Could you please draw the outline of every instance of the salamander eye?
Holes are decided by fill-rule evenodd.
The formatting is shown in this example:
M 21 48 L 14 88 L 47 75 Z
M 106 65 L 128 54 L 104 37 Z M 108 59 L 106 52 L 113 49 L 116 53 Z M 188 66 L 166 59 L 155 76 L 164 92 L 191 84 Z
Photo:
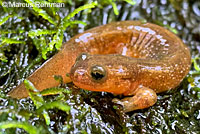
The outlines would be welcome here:
M 105 80 L 106 76 L 106 71 L 102 66 L 96 65 L 92 67 L 91 68 L 91 73 L 90 74 L 93 80 L 98 82 L 102 82 L 102 80 Z

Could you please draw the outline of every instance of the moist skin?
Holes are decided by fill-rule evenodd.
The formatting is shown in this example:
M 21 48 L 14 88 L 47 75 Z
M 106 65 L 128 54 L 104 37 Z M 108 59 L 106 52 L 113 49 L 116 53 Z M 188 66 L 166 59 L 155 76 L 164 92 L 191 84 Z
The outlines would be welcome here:
M 156 93 L 158 93 L 172 89 L 178 86 L 189 71 L 191 63 L 191 58 L 189 50 L 177 36 L 164 28 L 154 24 L 148 23 L 143 23 L 139 21 L 122 21 L 120 22 L 115 22 L 105 25 L 96 27 L 79 34 L 70 39 L 68 42 L 64 43 L 62 49 L 54 56 L 45 63 L 30 76 L 27 79 L 33 83 L 37 89 L 41 91 L 47 88 L 58 86 L 58 82 L 54 80 L 53 76 L 58 75 L 62 76 L 65 83 L 72 81 L 77 86 L 84 89 L 94 91 L 103 91 L 110 92 L 114 94 L 122 94 L 126 96 L 133 96 L 121 100 L 113 99 L 113 102 L 123 105 L 125 113 L 133 110 L 146 108 L 153 105 L 157 101 L 157 97 Z M 28 94 L 23 83 L 22 83 L 9 93 L 9 95 L 14 98 L 23 98 L 28 96 Z M 65 76 L 70 72 L 70 77 Z

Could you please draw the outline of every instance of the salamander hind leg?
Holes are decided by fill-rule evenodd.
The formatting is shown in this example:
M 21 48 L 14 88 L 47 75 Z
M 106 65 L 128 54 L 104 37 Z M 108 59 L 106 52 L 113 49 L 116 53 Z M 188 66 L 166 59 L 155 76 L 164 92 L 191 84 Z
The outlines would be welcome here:
M 134 96 L 132 97 L 127 97 L 121 100 L 117 99 L 116 98 L 112 100 L 115 103 L 122 105 L 124 108 L 124 112 L 129 112 L 134 110 L 147 108 L 155 104 L 157 100 L 157 96 L 155 92 L 151 89 L 146 87 L 141 87 L 135 90 L 137 91 L 134 92 Z

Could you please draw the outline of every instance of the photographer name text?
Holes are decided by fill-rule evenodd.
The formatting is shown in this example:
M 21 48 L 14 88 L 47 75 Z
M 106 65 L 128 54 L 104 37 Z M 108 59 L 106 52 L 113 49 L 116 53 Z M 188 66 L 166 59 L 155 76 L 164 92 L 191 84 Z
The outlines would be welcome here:
M 18 2 L 14 2 L 8 1 L 10 2 L 2 2 L 2 6 L 5 7 L 39 7 L 37 8 L 44 7 L 65 7 L 65 3 L 48 3 L 46 2 L 42 3 L 38 2 L 34 2 L 34 4 L 24 3 Z

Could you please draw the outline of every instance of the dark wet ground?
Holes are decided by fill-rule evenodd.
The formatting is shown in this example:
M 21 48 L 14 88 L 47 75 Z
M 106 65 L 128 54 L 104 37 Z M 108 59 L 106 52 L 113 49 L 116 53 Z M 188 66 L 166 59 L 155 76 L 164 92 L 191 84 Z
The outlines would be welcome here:
M 51 120 L 50 125 L 46 125 L 43 116 L 38 116 L 35 112 L 35 107 L 31 99 L 13 100 L 4 95 L 19 83 L 17 80 L 24 78 L 30 74 L 44 62 L 38 52 L 31 38 L 26 34 L 29 30 L 42 28 L 52 29 L 52 25 L 41 17 L 34 14 L 32 10 L 24 8 L 19 9 L 9 9 L 9 13 L 15 13 L 25 19 L 20 19 L 16 17 L 11 18 L 7 22 L 0 26 L 1 33 L 0 38 L 5 37 L 11 38 L 16 37 L 26 42 L 26 44 L 14 44 L 1 46 L 2 41 L 0 47 L 0 54 L 4 53 L 7 58 L 7 62 L 0 62 L 0 87 L 1 91 L 0 96 L 0 122 L 13 120 L 22 121 L 26 121 L 37 127 L 42 127 L 44 133 L 106 133 L 113 133 L 117 134 L 124 133 L 149 133 L 153 134 L 162 133 L 173 133 L 177 134 L 200 133 L 200 71 L 192 67 L 191 71 L 181 84 L 180 86 L 173 90 L 158 95 L 158 102 L 153 106 L 147 109 L 131 112 L 125 115 L 121 110 L 121 106 L 115 106 L 111 101 L 115 96 L 108 93 L 104 93 L 90 92 L 78 89 L 75 90 L 72 84 L 65 85 L 65 88 L 70 88 L 74 91 L 68 94 L 64 94 L 63 100 L 70 105 L 71 109 L 69 113 L 64 112 L 55 108 L 48 111 Z M 136 5 L 131 5 L 124 2 L 117 2 L 117 7 L 119 10 L 119 14 L 117 17 L 113 12 L 112 5 L 108 5 L 102 2 L 100 7 L 93 9 L 92 12 L 82 12 L 75 16 L 76 19 L 85 21 L 89 25 L 85 26 L 79 25 L 67 29 L 64 35 L 64 41 L 80 32 L 92 27 L 108 23 L 112 21 L 129 20 L 139 20 L 151 22 L 165 27 L 178 35 L 191 49 L 192 58 L 200 57 L 200 1 L 190 0 L 151 0 L 138 0 Z M 71 8 L 61 9 L 58 14 L 63 17 L 76 8 L 84 4 L 85 2 L 76 1 L 76 5 L 66 5 Z M 26 131 L 19 129 L 13 129 L 0 130 L 4 133 L 21 133 Z M 44 96 L 45 102 L 51 102 L 55 101 L 57 96 Z M 0 16 L 7 16 L 6 12 L 0 12 Z M 45 38 L 50 41 L 52 36 L 46 35 Z M 51 57 L 55 52 L 55 50 L 46 56 Z M 3 31 L 10 31 L 4 34 Z M 197 58 L 197 65 L 200 62 Z

